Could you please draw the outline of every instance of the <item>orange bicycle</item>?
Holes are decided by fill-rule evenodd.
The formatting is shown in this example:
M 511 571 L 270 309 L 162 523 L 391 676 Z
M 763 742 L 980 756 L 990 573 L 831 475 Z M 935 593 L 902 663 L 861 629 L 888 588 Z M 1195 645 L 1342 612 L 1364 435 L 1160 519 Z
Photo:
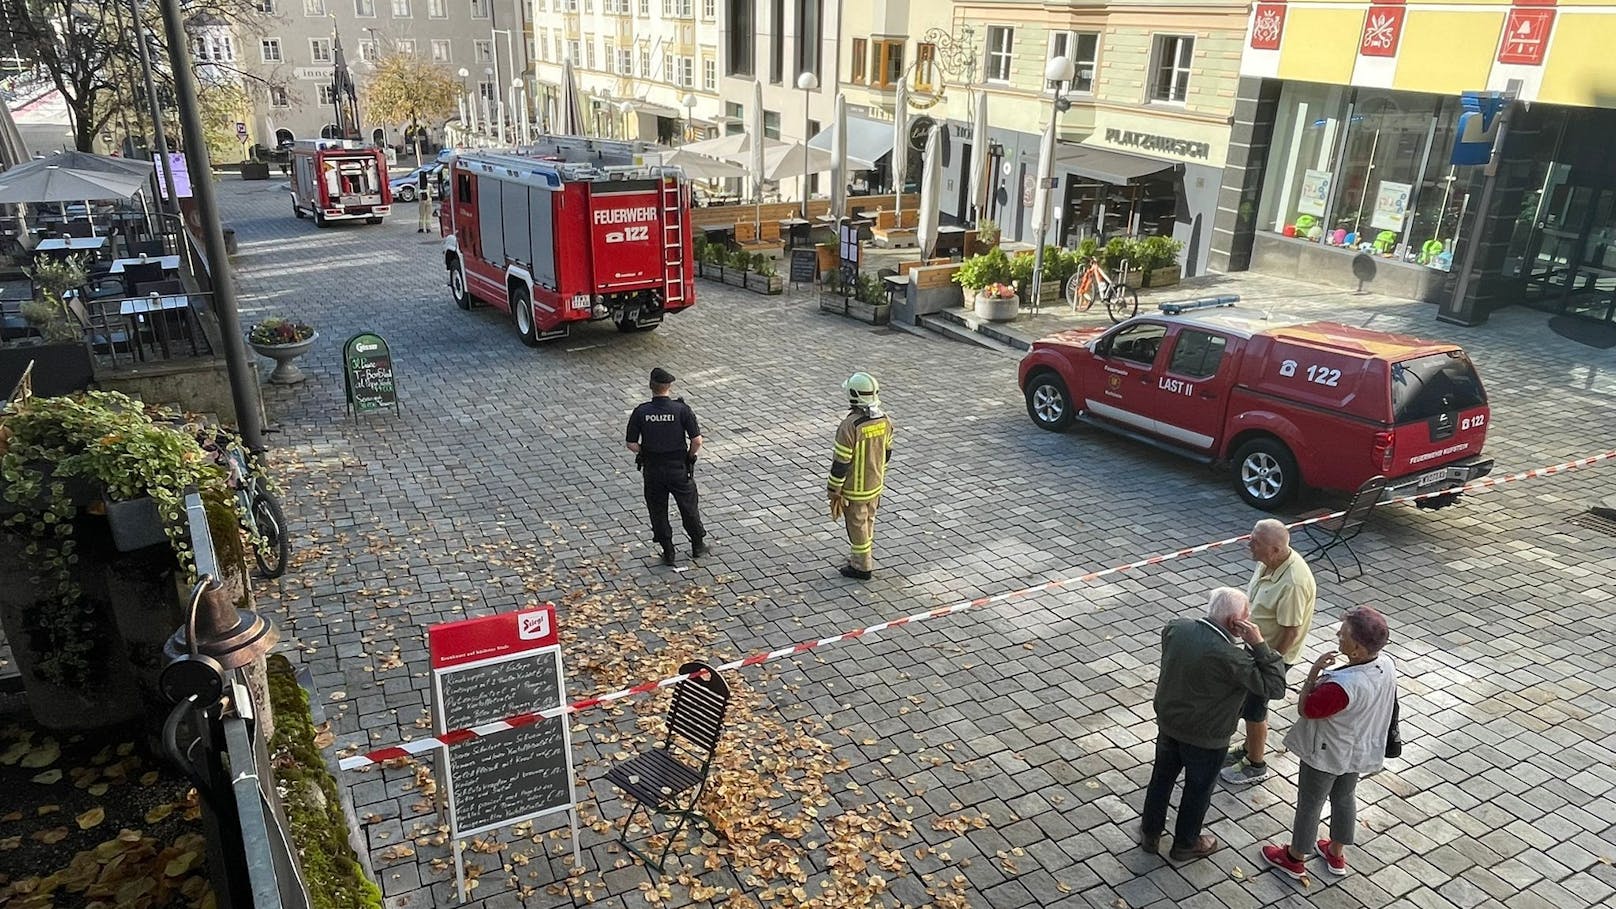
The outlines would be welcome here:
M 1127 259 L 1122 260 L 1119 272 L 1115 279 L 1106 273 L 1097 257 L 1089 257 L 1083 269 L 1068 280 L 1065 290 L 1065 296 L 1075 312 L 1088 312 L 1097 301 L 1104 299 L 1107 315 L 1116 324 L 1137 314 L 1139 305 L 1138 293 L 1126 284 L 1131 270 L 1131 264 Z

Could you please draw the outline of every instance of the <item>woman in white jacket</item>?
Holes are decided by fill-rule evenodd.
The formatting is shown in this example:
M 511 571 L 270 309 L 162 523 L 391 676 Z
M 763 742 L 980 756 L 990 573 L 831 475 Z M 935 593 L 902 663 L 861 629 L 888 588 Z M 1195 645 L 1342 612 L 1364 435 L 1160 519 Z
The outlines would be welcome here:
M 1338 632 L 1339 651 L 1326 652 L 1313 665 L 1300 693 L 1300 718 L 1285 739 L 1285 745 L 1301 762 L 1295 818 L 1290 845 L 1266 845 L 1261 852 L 1268 864 L 1300 881 L 1306 874 L 1306 859 L 1313 854 L 1324 800 L 1331 804 L 1330 837 L 1316 842 L 1330 872 L 1342 876 L 1348 872 L 1344 849 L 1352 844 L 1356 820 L 1355 788 L 1360 776 L 1381 769 L 1396 695 L 1396 668 L 1391 658 L 1381 652 L 1390 637 L 1386 618 L 1374 608 L 1362 606 L 1347 610 Z M 1345 665 L 1329 669 L 1339 657 L 1347 659 Z

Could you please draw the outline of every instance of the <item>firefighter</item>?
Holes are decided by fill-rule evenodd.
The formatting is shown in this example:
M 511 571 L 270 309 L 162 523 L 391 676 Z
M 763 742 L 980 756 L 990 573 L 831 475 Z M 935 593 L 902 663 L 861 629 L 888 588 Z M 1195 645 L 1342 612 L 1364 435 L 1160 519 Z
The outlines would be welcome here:
M 872 578 L 874 518 L 884 486 L 884 474 L 891 455 L 893 427 L 890 419 L 880 407 L 878 383 L 873 376 L 859 371 L 844 383 L 850 410 L 837 429 L 827 488 L 830 516 L 844 518 L 850 549 L 849 561 L 839 571 L 845 577 L 867 580 Z
M 671 493 L 678 508 L 683 526 L 692 544 L 691 558 L 699 558 L 708 552 L 698 508 L 698 491 L 693 477 L 694 467 L 703 441 L 694 412 L 681 399 L 671 398 L 671 387 L 676 377 L 659 366 L 650 373 L 651 401 L 641 404 L 632 412 L 627 426 L 626 448 L 636 454 L 636 466 L 643 474 L 644 494 L 655 541 L 660 545 L 663 565 L 673 566 L 676 562 L 668 513 L 668 498 Z
M 418 172 L 417 180 L 418 232 L 423 233 L 428 232 L 431 221 L 432 205 L 430 186 L 430 177 L 428 169 L 423 169 Z

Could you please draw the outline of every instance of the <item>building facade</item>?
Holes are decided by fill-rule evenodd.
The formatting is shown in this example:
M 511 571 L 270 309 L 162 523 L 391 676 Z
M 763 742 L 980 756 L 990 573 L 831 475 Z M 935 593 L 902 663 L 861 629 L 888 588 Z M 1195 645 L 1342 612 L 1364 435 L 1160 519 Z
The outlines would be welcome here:
M 254 0 L 261 14 L 253 23 L 237 27 L 231 47 L 207 50 L 231 55 L 234 67 L 257 78 L 248 80 L 254 107 L 247 125 L 251 141 L 272 148 L 289 140 L 319 137 L 334 125 L 332 66 L 337 38 L 362 96 L 369 64 L 390 53 L 411 54 L 468 75 L 462 77 L 467 92 L 490 103 L 508 98 L 512 78 L 531 79 L 532 71 L 529 43 L 523 39 L 531 13 L 526 0 Z M 380 144 L 402 146 L 404 124 L 373 123 L 360 108 L 365 138 Z M 433 139 L 443 141 L 443 124 L 428 124 Z
M 1608 58 L 1616 33 L 1616 6 L 1597 4 L 1561 7 L 1549 0 L 1454 5 L 1416 0 L 1348 4 L 1293 0 L 1254 4 L 1245 39 L 1234 138 L 1215 233 L 1214 265 L 1234 271 L 1247 268 L 1422 298 L 1441 305 L 1440 318 L 1468 324 L 1511 302 L 1606 322 L 1616 316 L 1616 70 Z
M 723 107 L 718 118 L 722 131 L 741 132 L 750 128 L 755 82 L 762 84 L 764 130 L 766 137 L 805 143 L 831 122 L 838 85 L 837 73 L 838 45 L 843 36 L 842 17 L 848 5 L 834 0 L 716 0 L 720 8 L 719 96 Z M 797 88 L 799 78 L 805 73 L 812 73 L 819 87 L 809 92 Z M 811 177 L 810 191 L 818 190 L 818 174 Z
M 990 217 L 1009 239 L 1033 242 L 1036 178 L 1043 132 L 1053 112 L 1054 91 L 1043 72 L 1052 57 L 1067 56 L 1077 73 L 1066 95 L 1071 107 L 1060 116 L 1048 243 L 1071 244 L 1087 236 L 1169 235 L 1185 243 L 1184 270 L 1191 275 L 1205 270 L 1238 79 L 1247 14 L 1245 5 L 1191 2 L 1141 6 L 1101 3 L 1086 5 L 965 0 L 956 3 L 909 3 L 906 20 L 892 15 L 894 4 L 876 5 L 873 22 L 849 12 L 841 59 L 844 91 L 858 103 L 860 116 L 890 124 L 897 80 L 907 78 L 911 120 L 921 120 L 911 147 L 917 147 L 928 119 L 946 126 L 943 211 L 958 220 L 969 218 L 969 172 L 983 153 L 993 156 Z M 990 148 L 971 148 L 973 106 L 978 95 L 987 96 Z
M 724 108 L 719 97 L 721 0 L 533 0 L 533 28 L 536 89 L 545 124 L 554 122 L 564 62 L 571 59 L 589 133 L 606 137 L 641 139 L 669 144 L 710 135 L 716 130 Z

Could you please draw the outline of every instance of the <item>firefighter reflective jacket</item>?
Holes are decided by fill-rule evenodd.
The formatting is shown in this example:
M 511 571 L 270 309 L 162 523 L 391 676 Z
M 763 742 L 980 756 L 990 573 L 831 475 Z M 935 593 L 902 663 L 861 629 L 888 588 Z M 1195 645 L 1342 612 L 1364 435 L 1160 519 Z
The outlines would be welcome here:
M 890 418 L 884 415 L 872 417 L 862 410 L 854 408 L 838 427 L 828 482 L 828 492 L 839 495 L 851 502 L 873 501 L 881 495 L 884 487 L 884 472 L 891 455 L 893 428 Z

